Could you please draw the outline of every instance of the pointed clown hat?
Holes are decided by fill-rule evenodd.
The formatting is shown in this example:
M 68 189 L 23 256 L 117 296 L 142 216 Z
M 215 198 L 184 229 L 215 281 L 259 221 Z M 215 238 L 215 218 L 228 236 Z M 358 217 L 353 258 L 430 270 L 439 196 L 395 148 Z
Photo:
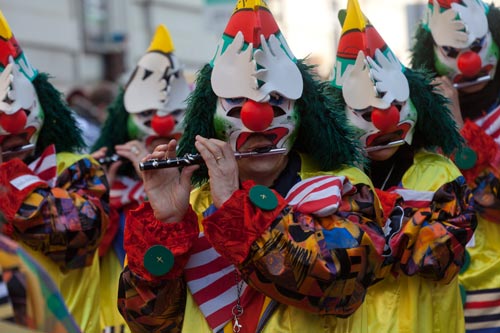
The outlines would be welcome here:
M 344 75 L 347 69 L 355 64 L 359 52 L 362 51 L 366 57 L 374 58 L 377 49 L 386 57 L 390 55 L 392 59 L 397 59 L 386 43 L 375 28 L 364 15 L 361 10 L 357 0 L 349 0 L 345 11 L 340 11 L 339 16 L 342 26 L 342 31 L 337 50 L 337 56 L 333 76 L 331 83 L 334 87 L 342 88 Z M 404 71 L 404 67 L 401 63 L 401 70 Z
M 245 97 L 258 102 L 263 102 L 269 99 L 270 93 L 275 92 L 287 98 L 295 100 L 301 97 L 303 88 L 301 74 L 296 64 L 297 60 L 291 51 L 275 20 L 266 3 L 261 0 L 253 0 L 249 1 L 239 0 L 233 13 L 226 27 L 216 53 L 211 62 L 213 69 L 211 81 L 213 89 L 217 96 L 225 98 Z
M 36 69 L 32 67 L 24 53 L 13 34 L 7 21 L 2 12 L 0 10 L 0 72 L 2 72 L 9 63 L 9 60 L 12 56 L 12 60 L 19 65 L 20 68 L 24 75 L 32 82 L 38 73 Z
M 169 31 L 164 24 L 159 24 L 154 35 L 146 52 L 151 52 L 156 51 L 161 52 L 166 54 L 174 52 L 174 45 Z

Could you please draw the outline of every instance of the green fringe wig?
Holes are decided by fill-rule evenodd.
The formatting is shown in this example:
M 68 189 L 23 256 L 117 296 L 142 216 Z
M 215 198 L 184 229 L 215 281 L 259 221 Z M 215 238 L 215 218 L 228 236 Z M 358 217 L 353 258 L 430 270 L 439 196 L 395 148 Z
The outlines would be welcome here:
M 90 150 L 95 151 L 102 147 L 107 147 L 108 156 L 115 152 L 115 145 L 123 144 L 133 139 L 129 136 L 127 127 L 129 115 L 124 106 L 123 96 L 125 91 L 121 87 L 120 90 L 114 101 L 107 107 L 107 117 L 102 127 L 100 135 Z
M 436 71 L 434 63 L 435 63 L 434 44 L 432 34 L 424 27 L 423 23 L 420 23 L 417 28 L 414 38 L 413 46 L 411 49 L 411 59 L 410 64 L 411 68 L 418 69 L 423 68 L 435 74 Z M 487 16 L 489 29 L 492 35 L 492 38 L 499 47 L 500 45 L 500 9 L 491 4 Z M 495 75 L 499 73 L 500 66 L 498 66 L 497 71 Z
M 54 87 L 49 81 L 49 75 L 44 73 L 39 73 L 33 81 L 34 86 L 41 106 L 44 114 L 44 122 L 38 138 L 35 150 L 35 156 L 41 154 L 50 144 L 55 144 L 56 152 L 78 152 L 85 148 L 85 144 L 82 136 L 82 132 L 78 125 L 73 113 L 64 100 L 63 94 Z
M 430 151 L 440 149 L 445 155 L 450 155 L 462 146 L 464 142 L 459 132 L 450 110 L 446 107 L 447 99 L 435 91 L 435 86 L 431 84 L 431 78 L 429 74 L 423 71 L 416 71 L 406 68 L 404 74 L 408 81 L 410 92 L 410 98 L 414 105 L 417 111 L 417 120 L 413 137 L 412 146 L 415 150 L 421 149 L 425 149 Z M 327 88 L 328 92 L 332 99 L 337 101 L 345 114 L 345 101 L 343 97 L 341 89 L 329 85 Z
M 410 90 L 410 98 L 414 105 L 417 111 L 417 121 L 413 137 L 412 146 L 416 149 L 422 149 L 432 150 L 440 148 L 444 154 L 449 156 L 464 145 L 464 141 L 459 132 L 458 128 L 451 112 L 447 105 L 448 99 L 436 91 L 435 85 L 431 84 L 431 76 L 427 72 L 414 70 L 407 68 L 404 73 L 408 81 Z
M 299 60 L 297 65 L 302 74 L 304 86 L 302 97 L 296 101 L 295 107 L 299 110 L 299 128 L 297 138 L 292 148 L 313 158 L 321 170 L 334 170 L 344 165 L 358 166 L 365 161 L 358 141 L 354 139 L 354 131 L 348 124 L 344 109 L 335 104 L 329 97 L 323 94 L 324 84 L 319 82 L 311 72 L 312 67 Z M 208 64 L 198 72 L 195 90 L 188 99 L 188 106 L 184 121 L 185 131 L 179 143 L 179 155 L 197 152 L 194 143 L 196 134 L 209 138 L 215 138 L 214 120 L 217 98 L 212 89 L 210 80 L 212 69 Z M 208 172 L 206 166 L 202 166 L 193 176 L 193 184 L 200 185 L 208 180 Z
M 100 135 L 91 149 L 91 151 L 95 151 L 103 147 L 107 147 L 107 155 L 111 155 L 115 153 L 115 145 L 124 144 L 129 141 L 135 139 L 135 138 L 131 136 L 128 130 L 129 114 L 126 110 L 124 104 L 124 98 L 125 90 L 122 86 L 114 100 L 107 108 L 107 117 L 102 127 Z M 123 175 L 127 175 L 131 177 L 136 174 L 134 167 L 131 163 L 125 163 L 119 168 L 118 173 Z

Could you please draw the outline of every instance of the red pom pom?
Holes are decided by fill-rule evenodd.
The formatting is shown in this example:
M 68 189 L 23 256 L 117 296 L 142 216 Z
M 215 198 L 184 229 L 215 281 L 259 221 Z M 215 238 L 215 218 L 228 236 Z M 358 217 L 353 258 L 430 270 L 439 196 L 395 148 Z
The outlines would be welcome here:
M 376 128 L 383 132 L 386 132 L 396 127 L 400 120 L 399 111 L 396 107 L 392 105 L 389 109 L 381 110 L 374 107 L 371 117 L 373 123 Z
M 268 128 L 272 122 L 274 117 L 274 113 L 273 109 L 270 104 L 266 103 L 259 103 L 252 100 L 247 100 L 243 106 L 241 112 L 241 119 L 245 127 L 253 131 L 257 132 L 262 131 Z
M 26 113 L 22 110 L 21 110 L 13 114 L 9 115 L 4 113 L 0 113 L 0 126 L 6 131 L 12 134 L 15 134 L 23 131 L 27 121 L 27 117 Z
M 477 53 L 469 51 L 460 55 L 457 60 L 457 64 L 458 68 L 462 73 L 466 77 L 473 77 L 477 75 L 482 68 L 482 64 L 481 59 Z
M 160 136 L 167 136 L 171 133 L 175 126 L 175 122 L 174 117 L 170 115 L 162 117 L 155 115 L 152 120 L 151 125 L 154 131 Z

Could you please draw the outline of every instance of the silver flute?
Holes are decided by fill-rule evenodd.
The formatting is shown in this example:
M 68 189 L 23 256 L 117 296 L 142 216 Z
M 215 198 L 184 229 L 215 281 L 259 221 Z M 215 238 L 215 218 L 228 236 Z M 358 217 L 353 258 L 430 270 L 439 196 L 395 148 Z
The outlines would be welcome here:
M 458 83 L 454 83 L 453 86 L 454 88 L 459 89 L 471 86 L 484 82 L 488 81 L 492 78 L 491 77 L 490 75 L 486 75 L 481 77 L 480 77 L 472 81 L 466 81 Z
M 22 152 L 31 151 L 35 149 L 35 144 L 27 144 L 21 146 L 15 147 L 10 150 L 4 151 L 2 151 L 2 157 L 8 157 Z
M 384 145 L 368 147 L 364 148 L 365 152 L 370 152 L 377 151 L 388 148 L 402 145 L 406 142 L 403 140 L 397 140 L 388 143 Z
M 200 154 L 187 154 L 182 157 L 178 157 L 176 158 L 159 160 L 157 159 L 153 159 L 143 162 L 139 163 L 139 167 L 141 171 L 147 170 L 151 170 L 176 167 L 182 167 L 192 165 L 204 164 L 205 163 L 203 159 Z M 236 159 L 251 157 L 256 157 L 272 155 L 278 154 L 282 154 L 286 153 L 287 149 L 285 148 L 279 148 L 271 149 L 266 147 L 265 149 L 257 149 L 253 151 L 240 153 L 240 152 L 233 153 Z

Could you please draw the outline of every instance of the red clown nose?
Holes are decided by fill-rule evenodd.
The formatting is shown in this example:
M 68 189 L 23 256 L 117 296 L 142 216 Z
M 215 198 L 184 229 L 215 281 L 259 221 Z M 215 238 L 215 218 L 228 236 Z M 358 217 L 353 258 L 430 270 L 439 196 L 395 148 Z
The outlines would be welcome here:
M 0 113 L 0 126 L 6 131 L 12 134 L 16 134 L 22 131 L 25 126 L 27 121 L 27 117 L 26 113 L 22 110 L 10 115 L 4 113 Z
M 151 125 L 151 126 L 156 133 L 160 136 L 167 136 L 171 133 L 175 126 L 175 121 L 173 117 L 174 116 L 169 115 L 165 116 L 162 117 L 155 114 L 152 120 Z
M 245 127 L 253 131 L 257 132 L 262 131 L 269 127 L 273 120 L 274 114 L 273 108 L 267 103 L 259 103 L 252 100 L 247 100 L 243 106 L 241 112 L 241 119 Z
M 482 67 L 481 59 L 477 53 L 471 51 L 467 51 L 459 56 L 457 60 L 457 64 L 458 68 L 462 73 L 466 77 L 474 77 L 478 74 Z
M 381 110 L 382 109 L 373 108 L 371 117 L 373 125 L 382 132 L 386 132 L 396 127 L 399 122 L 400 118 L 399 112 L 397 108 L 393 105 L 387 109 Z

